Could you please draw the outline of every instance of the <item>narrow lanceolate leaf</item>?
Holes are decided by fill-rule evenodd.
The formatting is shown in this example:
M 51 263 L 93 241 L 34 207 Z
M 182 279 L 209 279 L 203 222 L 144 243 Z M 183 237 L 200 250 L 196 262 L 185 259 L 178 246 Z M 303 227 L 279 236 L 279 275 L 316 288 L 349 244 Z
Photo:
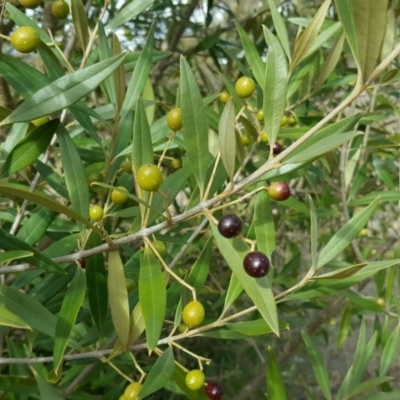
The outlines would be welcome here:
M 286 103 L 287 81 L 287 64 L 284 52 L 277 38 L 264 26 L 264 34 L 266 42 L 268 45 L 268 50 L 266 62 L 263 107 L 265 123 L 265 128 L 268 134 L 269 141 L 272 143 L 276 142 L 277 135 L 280 128 L 281 120 L 285 110 Z
M 365 81 L 369 76 L 375 67 L 379 58 L 383 39 L 385 34 L 388 3 L 388 0 L 353 0 L 353 5 L 354 19 L 356 28 L 357 36 L 359 59 L 363 80 Z
M 232 99 L 229 99 L 225 106 L 220 119 L 219 124 L 219 148 L 222 162 L 226 170 L 231 181 L 232 181 L 235 169 L 236 142 L 235 133 L 235 113 L 233 101 Z
M 122 262 L 118 250 L 111 250 L 108 255 L 108 292 L 112 319 L 115 330 L 119 340 L 123 347 L 127 349 L 129 338 L 130 320 L 128 294 L 126 286 L 126 281 Z
M 0 285 L 0 303 L 8 310 L 24 321 L 34 329 L 51 337 L 54 337 L 55 333 L 57 318 L 35 299 L 11 287 L 3 285 Z
M 291 59 L 289 42 L 287 30 L 284 21 L 282 17 L 278 12 L 275 0 L 268 0 L 268 4 L 270 9 L 273 22 L 274 26 L 276 30 L 277 36 L 284 51 L 286 55 L 289 60 Z
M 104 257 L 102 253 L 98 253 L 88 258 L 86 263 L 87 288 L 89 305 L 93 319 L 100 337 L 102 337 L 104 333 L 105 323 L 107 312 L 108 299 L 107 284 Z M 101 237 L 96 232 L 92 232 L 87 243 L 87 249 L 92 248 L 101 244 Z
M 325 140 L 335 134 L 340 134 L 346 132 L 353 130 L 352 129 L 362 116 L 358 113 L 345 118 L 342 120 L 323 128 L 301 145 L 289 155 L 286 159 L 291 161 L 297 154 L 302 153 L 301 159 L 306 159 L 312 156 L 310 152 L 307 154 L 306 152 L 310 147 L 315 145 L 320 142 L 323 143 L 330 142 L 330 140 Z M 327 148 L 323 145 L 322 147 Z
M 311 196 L 309 196 L 310 214 L 311 229 L 310 230 L 311 252 L 312 270 L 315 271 L 317 265 L 318 259 L 317 251 L 318 247 L 318 226 L 317 215 L 314 203 Z
M 58 391 L 54 386 L 49 383 L 38 374 L 36 372 L 35 375 L 40 394 L 41 399 L 63 400 L 64 398 Z
M 36 382 L 34 378 L 29 378 L 18 376 L 6 375 L 2 375 L 0 378 L 0 390 L 1 390 L 7 393 L 12 393 L 19 394 L 30 395 L 38 393 L 38 390 Z
M 194 264 L 191 269 L 187 280 L 190 285 L 194 287 L 198 291 L 200 291 L 204 284 L 208 276 L 209 271 L 212 252 L 212 243 L 213 241 L 211 236 L 204 246 L 198 258 Z
M 227 239 L 221 236 L 216 226 L 212 224 L 212 229 L 213 235 L 219 250 L 233 272 L 249 297 L 251 298 L 261 315 L 271 328 L 274 333 L 279 336 L 279 328 L 276 305 L 271 285 L 271 279 L 268 275 L 261 278 L 255 279 L 251 277 L 244 271 L 243 264 L 243 260 L 245 256 L 249 251 L 248 245 L 242 241 L 237 239 Z
M 29 121 L 69 107 L 91 92 L 111 74 L 123 61 L 126 54 L 125 54 L 105 60 L 60 78 L 39 90 L 17 108 L 4 120 L 0 124 L 1 125 L 17 122 Z
M 136 103 L 138 97 L 142 92 L 148 78 L 149 73 L 152 61 L 153 50 L 154 44 L 154 24 L 152 24 L 146 43 L 143 49 L 137 62 L 127 89 L 124 102 L 122 106 L 122 116 L 132 111 Z M 116 152 L 117 155 L 123 148 Z M 130 139 L 128 137 L 128 142 Z
M 148 122 L 147 117 L 143 103 L 141 99 L 139 99 L 137 104 L 135 116 L 134 121 L 133 131 L 132 146 L 132 162 L 133 170 L 135 175 L 140 167 L 144 164 L 153 164 L 154 160 L 153 154 L 152 139 L 150 129 Z
M 234 274 L 231 274 L 231 276 L 228 288 L 226 292 L 225 300 L 224 305 L 224 311 L 225 311 L 230 307 L 243 291 L 243 287 L 240 282 L 238 277 Z
M 319 31 L 324 21 L 327 12 L 331 3 L 331 0 L 325 0 L 307 27 L 296 39 L 294 46 L 293 56 L 290 68 L 291 73 L 294 69 L 307 54 L 309 49 L 314 43 L 317 37 Z
M 139 299 L 141 306 L 146 329 L 146 337 L 148 349 L 151 350 L 155 348 L 160 337 L 166 311 L 166 285 L 163 273 L 159 261 L 152 251 L 146 247 L 141 257 L 141 262 L 139 278 Z
M 164 387 L 170 379 L 174 371 L 174 365 L 175 367 L 173 352 L 170 346 L 157 360 L 149 372 L 144 383 L 140 393 L 141 398 L 146 397 Z
M 353 56 L 357 65 L 360 66 L 359 52 L 358 47 L 358 36 L 354 17 L 353 6 L 353 1 L 345 0 L 335 0 L 336 9 L 341 23 L 344 31 Z
M 349 220 L 344 226 L 339 229 L 320 252 L 317 267 L 318 269 L 329 262 L 350 244 L 369 220 L 376 208 L 379 202 L 379 198 L 376 198 L 369 206 Z
M 255 203 L 253 225 L 255 230 L 255 234 L 257 242 L 257 246 L 260 251 L 264 253 L 270 258 L 273 251 L 274 251 L 276 243 L 275 242 L 275 228 L 274 221 L 271 208 L 270 201 L 268 194 L 266 190 L 260 190 L 256 195 L 256 199 Z M 258 185 L 263 187 L 263 182 Z
M 327 370 L 325 366 L 320 352 L 314 343 L 311 337 L 304 331 L 302 331 L 302 335 L 310 358 L 315 376 L 319 386 L 327 400 L 331 400 L 332 398 L 330 387 L 329 379 Z
M 0 185 L 0 193 L 9 197 L 14 197 L 14 196 L 25 199 L 33 203 L 41 205 L 50 209 L 54 211 L 65 215 L 71 218 L 84 224 L 90 228 L 94 228 L 93 227 L 90 222 L 85 218 L 79 214 L 57 202 L 45 196 L 30 192 L 29 189 L 21 185 L 11 184 Z
M 105 31 L 103 23 L 100 21 L 98 21 L 98 45 L 99 57 L 100 61 L 102 61 L 112 57 L 112 51 Z M 108 98 L 115 106 L 117 104 L 116 97 L 115 81 L 112 75 L 105 80 L 102 86 L 103 90 L 105 91 Z
M 66 183 L 73 210 L 77 213 L 84 217 L 88 216 L 89 202 L 89 193 L 85 174 L 82 162 L 77 149 L 68 132 L 61 124 L 57 131 L 61 155 L 62 164 L 64 171 Z
M 42 207 L 36 213 L 32 214 L 22 227 L 18 232 L 16 236 L 23 241 L 29 245 L 33 245 L 43 238 L 43 237 L 54 218 L 54 213 L 50 210 L 46 208 Z
M 252 40 L 241 26 L 235 21 L 235 24 L 237 29 L 246 55 L 246 59 L 251 69 L 258 84 L 262 87 L 264 87 L 265 76 L 264 73 L 264 65 L 261 58 L 259 53 L 254 43 L 254 40 Z
M 77 266 L 75 274 L 67 289 L 67 291 L 63 299 L 63 301 L 57 322 L 53 353 L 54 358 L 53 361 L 53 367 L 56 376 L 60 377 L 61 373 L 63 356 L 68 344 L 71 333 L 76 321 L 77 316 L 80 309 L 85 295 L 86 281 L 85 272 L 79 267 Z
M 400 326 L 398 324 L 389 337 L 384 347 L 381 355 L 380 368 L 380 376 L 386 375 L 389 369 L 393 363 L 396 358 L 398 357 L 399 341 Z
M 211 161 L 210 154 L 208 150 L 208 128 L 204 108 L 199 89 L 194 76 L 187 61 L 182 57 L 180 62 L 181 74 L 180 86 L 181 92 L 181 100 L 180 102 L 182 110 L 184 140 L 189 161 L 189 164 L 198 186 L 202 197 L 206 180 L 208 167 Z
M 0 178 L 4 178 L 17 172 L 34 163 L 44 151 L 45 151 L 51 140 L 59 123 L 58 119 L 49 121 L 42 125 L 34 129 L 16 145 L 6 159 L 0 173 Z
M 118 27 L 137 16 L 154 2 L 154 0 L 134 0 L 122 8 L 106 27 L 108 29 Z
M 32 330 L 32 329 L 29 324 L 28 324 L 22 319 L 21 318 L 10 311 L 5 307 L 2 305 L 0 305 L 0 326 L 13 327 L 13 328 L 22 329 Z
M 0 228 L 0 249 L 7 251 L 14 251 L 21 250 L 33 253 L 33 256 L 27 257 L 24 261 L 37 267 L 44 270 L 55 273 L 59 273 L 63 274 L 64 270 L 49 258 L 45 256 L 39 251 L 34 247 L 22 240 L 4 230 Z
M 318 142 L 311 145 L 306 149 L 299 152 L 294 156 L 290 155 L 287 159 L 292 163 L 301 163 L 309 161 L 314 159 L 324 154 L 337 148 L 343 144 L 348 142 L 361 133 L 357 131 L 353 131 L 351 132 L 347 132 L 335 134 L 329 136 L 329 140 L 321 140 Z
M 267 376 L 267 387 L 268 399 L 273 400 L 286 400 L 286 393 L 283 381 L 283 379 L 278 362 L 272 348 L 268 346 L 268 353 Z
M 13 250 L 15 251 L 9 251 L 1 252 L 0 255 L 0 263 L 5 263 L 14 260 L 25 258 L 31 256 L 33 256 L 33 253 L 29 251 L 17 250 Z
M 84 53 L 89 40 L 89 30 L 88 21 L 85 8 L 83 2 L 80 0 L 71 0 L 71 11 L 75 32 L 79 45 Z
M 117 112 L 119 115 L 125 96 L 125 68 L 123 62 L 114 72 L 113 77 L 114 81 L 114 85 L 116 93 L 116 104 L 115 102 Z M 113 34 L 112 39 L 113 37 L 113 46 L 112 48 L 114 57 L 122 53 L 122 49 L 117 35 Z
M 133 344 L 140 336 L 145 330 L 145 326 L 142 312 L 140 302 L 135 306 L 135 307 L 130 316 L 130 327 L 129 342 L 129 346 Z
M 345 36 L 344 32 L 337 38 L 337 39 L 329 53 L 326 58 L 321 68 L 321 70 L 317 80 L 316 89 L 319 89 L 335 68 L 340 58 L 342 52 Z

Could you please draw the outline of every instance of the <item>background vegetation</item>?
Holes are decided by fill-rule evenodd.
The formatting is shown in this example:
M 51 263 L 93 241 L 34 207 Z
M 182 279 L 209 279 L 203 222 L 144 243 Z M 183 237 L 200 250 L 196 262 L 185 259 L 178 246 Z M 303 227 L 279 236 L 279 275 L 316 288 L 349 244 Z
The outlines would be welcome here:
M 311 399 L 398 399 L 400 394 L 398 350 L 399 334 L 399 153 L 399 2 L 386 0 L 288 1 L 132 1 L 128 3 L 70 0 L 71 13 L 64 21 L 52 17 L 50 0 L 31 11 L 15 1 L 3 2 L 1 15 L 0 94 L 0 264 L 1 399 L 118 399 L 130 380 L 143 380 L 143 399 L 206 399 L 204 391 L 190 392 L 184 384 L 184 371 L 204 367 L 207 380 L 221 383 L 226 398 Z M 250 247 L 243 238 L 226 240 L 218 233 L 214 221 L 229 212 L 241 216 L 244 236 L 270 257 L 273 268 L 267 277 L 256 280 L 242 274 L 241 261 Z M 134 184 L 139 165 L 155 161 L 163 169 L 164 181 L 160 193 L 150 196 Z M 17 26 L 33 26 L 42 40 L 38 51 L 24 55 L 11 48 L 8 37 Z M 206 308 L 206 319 L 201 327 L 179 333 L 182 308 L 194 295 Z M 284 202 L 270 201 L 265 188 L 273 181 L 288 181 L 293 196 Z M 234 83 L 243 74 L 256 80 L 256 92 L 245 101 L 235 96 Z M 167 126 L 165 114 L 177 105 L 183 109 L 183 130 L 175 135 Z M 131 192 L 127 203 L 117 206 L 110 201 L 110 191 L 120 185 Z M 100 222 L 89 221 L 88 208 L 94 204 L 104 207 L 107 216 Z M 284 150 L 275 156 L 259 137 L 266 130 L 270 143 L 278 141 Z M 151 240 L 164 241 L 168 252 L 162 257 L 152 250 Z M 218 98 L 223 90 L 233 97 L 225 106 Z M 31 121 L 48 115 L 52 119 L 36 127 Z M 133 176 L 120 167 L 127 158 L 132 165 Z M 264 122 L 256 119 L 256 110 L 264 109 Z M 174 169 L 172 159 L 180 159 L 183 168 Z M 250 136 L 250 144 L 245 147 L 239 137 Z M 136 283 L 128 291 L 125 278 Z

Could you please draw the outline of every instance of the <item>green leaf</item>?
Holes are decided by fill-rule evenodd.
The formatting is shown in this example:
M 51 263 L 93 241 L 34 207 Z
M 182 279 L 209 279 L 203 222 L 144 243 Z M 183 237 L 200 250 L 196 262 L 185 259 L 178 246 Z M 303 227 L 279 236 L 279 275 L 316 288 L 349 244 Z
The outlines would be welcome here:
M 13 124 L 10 129 L 5 140 L 2 151 L 0 154 L 0 168 L 4 164 L 5 160 L 13 149 L 25 136 L 27 132 L 29 127 L 29 123 L 21 123 L 17 124 Z M 0 57 L 1 60 L 1 54 Z
M 82 305 L 85 294 L 86 282 L 85 272 L 79 267 L 77 267 L 75 274 L 66 291 L 57 321 L 53 352 L 53 363 L 54 373 L 59 379 L 61 376 L 63 357 L 69 341 L 73 327 L 74 327 L 78 313 Z
M 236 142 L 235 133 L 235 113 L 233 101 L 232 99 L 229 99 L 225 106 L 220 118 L 219 125 L 219 148 L 222 162 L 226 170 L 231 181 L 232 182 L 233 177 L 235 169 Z
M 59 123 L 58 119 L 54 120 L 51 120 L 29 132 L 13 149 L 6 159 L 0 174 L 1 179 L 21 170 L 30 165 L 33 164 L 46 149 L 50 142 L 54 134 Z
M 287 90 L 287 83 L 288 75 L 286 58 L 283 50 L 277 38 L 265 27 L 263 27 L 264 35 L 268 48 L 265 71 L 265 79 L 263 105 L 265 129 L 266 129 L 270 143 L 276 142 L 277 135 L 280 129 L 281 120 L 285 110 Z M 271 150 L 272 153 L 272 145 Z
M 154 3 L 154 0 L 134 0 L 126 5 L 124 3 L 123 6 L 114 18 L 107 24 L 106 29 L 110 29 L 112 28 L 119 27 L 135 17 L 141 13 L 147 8 Z
M 50 210 L 46 208 L 42 207 L 33 214 L 29 218 L 18 232 L 16 236 L 23 241 L 29 245 L 33 245 L 43 238 L 43 237 L 54 218 L 54 213 Z
M 121 344 L 125 349 L 128 345 L 129 339 L 130 319 L 128 295 L 123 265 L 118 250 L 111 250 L 108 255 L 108 292 L 112 319 L 115 331 Z
M 312 267 L 314 271 L 316 267 L 318 262 L 317 250 L 318 248 L 318 224 L 317 215 L 314 203 L 311 196 L 309 196 L 310 214 L 310 220 L 311 226 L 310 233 L 311 249 L 311 253 Z
M 189 165 L 192 171 L 200 191 L 200 197 L 203 197 L 204 188 L 206 181 L 208 167 L 211 161 L 208 149 L 208 128 L 204 108 L 199 89 L 194 76 L 187 61 L 181 56 L 180 66 L 181 74 L 180 86 L 181 92 L 180 102 L 182 110 L 184 140 L 189 161 Z
M 332 398 L 330 387 L 329 378 L 327 370 L 325 366 L 320 352 L 314 343 L 311 337 L 303 330 L 301 333 L 309 355 L 312 365 L 313 371 L 319 386 L 327 400 L 331 400 Z
M 239 239 L 227 239 L 221 236 L 216 226 L 212 223 L 211 227 L 213 235 L 219 250 L 233 272 L 237 277 L 247 294 L 252 300 L 260 313 L 275 334 L 279 337 L 279 327 L 275 300 L 271 285 L 271 279 L 268 275 L 261 278 L 255 279 L 246 274 L 243 268 L 243 259 L 249 251 L 248 245 Z
M 226 293 L 224 304 L 224 312 L 230 307 L 243 291 L 243 287 L 240 282 L 238 277 L 234 274 L 231 274 L 229 285 L 227 290 Z
M 76 36 L 78 40 L 79 45 L 83 52 L 85 52 L 87 46 L 89 41 L 89 30 L 88 21 L 85 8 L 83 2 L 80 0 L 71 0 L 71 12 Z
M 34 329 L 51 337 L 55 336 L 57 318 L 35 299 L 11 287 L 3 285 L 0 285 L 0 303 L 8 310 L 24 321 Z
M 44 379 L 38 374 L 36 372 L 35 376 L 39 390 L 41 398 L 44 399 L 58 400 L 62 400 L 64 399 L 55 387 L 51 385 Z
M 262 87 L 264 87 L 265 78 L 264 69 L 265 71 L 264 65 L 257 49 L 254 43 L 254 40 L 250 39 L 250 38 L 242 27 L 235 21 L 234 21 L 240 37 L 246 57 L 246 59 L 258 84 Z
M 152 59 L 154 44 L 154 24 L 152 24 L 146 43 L 141 53 L 128 85 L 121 113 L 122 115 L 121 119 L 123 120 L 125 115 L 133 110 L 139 95 L 142 93 L 149 75 Z M 122 147 L 118 146 L 115 153 L 116 155 L 127 146 Z M 131 140 L 129 136 L 128 141 Z
M 349 302 L 348 302 L 346 306 L 342 315 L 341 321 L 338 334 L 336 346 L 338 350 L 342 348 L 345 342 L 349 336 L 352 328 L 351 325 L 352 318 L 353 314 L 352 308 Z
M 63 125 L 60 125 L 57 132 L 61 154 L 61 159 L 65 175 L 66 183 L 73 210 L 78 214 L 84 217 L 88 217 L 89 207 L 89 193 L 85 174 L 82 162 L 77 149 L 68 132 Z
M 153 350 L 156 346 L 161 335 L 161 331 L 165 316 L 166 310 L 166 284 L 163 272 L 162 272 L 159 261 L 152 251 L 147 246 L 141 256 L 141 260 L 139 278 L 139 299 L 142 311 L 146 329 L 146 337 L 148 349 Z
M 260 190 L 255 197 L 255 201 L 253 225 L 255 230 L 255 235 L 257 242 L 257 246 L 258 250 L 266 254 L 270 258 L 272 253 L 274 250 L 276 245 L 275 240 L 275 226 L 271 208 L 270 199 L 266 190 Z M 265 186 L 260 182 L 259 187 Z
M 272 348 L 268 346 L 268 353 L 267 376 L 267 387 L 268 399 L 273 400 L 286 400 L 286 393 L 283 381 L 283 379 L 277 359 Z
M 15 250 L 13 251 L 9 251 L 1 252 L 0 255 L 0 263 L 7 263 L 7 262 L 32 256 L 33 256 L 33 253 L 29 251 Z
M 306 152 L 309 147 L 315 145 L 319 142 L 323 143 L 330 141 L 325 139 L 330 138 L 332 135 L 339 134 L 350 131 L 354 127 L 361 117 L 361 113 L 358 113 L 345 118 L 340 121 L 330 125 L 320 130 L 314 135 L 310 138 L 304 143 L 303 143 L 287 157 L 288 161 L 292 162 L 291 158 L 297 155 L 297 154 Z
M 363 400 L 398 400 L 400 397 L 400 390 L 394 390 L 396 391 L 386 392 L 382 392 L 374 393 L 363 398 Z
M 271 327 L 266 323 L 264 319 L 258 319 L 256 320 L 248 321 L 244 322 L 228 323 L 226 325 L 229 329 L 247 336 L 255 336 L 264 335 L 272 332 Z M 280 321 L 279 326 L 279 330 L 289 329 L 289 325 Z
M 275 0 L 268 0 L 268 4 L 270 9 L 274 27 L 281 45 L 289 61 L 291 57 L 290 53 L 290 49 L 287 29 L 286 29 L 284 21 L 282 17 L 278 11 Z
M 354 20 L 357 38 L 358 58 L 363 80 L 365 81 L 373 71 L 377 63 L 379 57 L 383 39 L 386 29 L 386 20 L 387 16 L 388 0 L 352 0 L 353 6 Z
M 326 14 L 331 4 L 331 0 L 325 0 L 320 7 L 317 12 L 308 25 L 304 31 L 299 34 L 295 41 L 292 60 L 289 70 L 292 72 L 294 69 L 307 54 L 309 50 L 314 43 L 317 37 L 319 31 L 325 19 Z
M 17 376 L 4 375 L 0 375 L 0 390 L 9 393 L 14 393 L 24 395 L 30 395 L 38 393 L 38 388 L 36 382 L 34 378 Z
M 334 70 L 338 62 L 339 62 L 343 47 L 345 36 L 344 32 L 342 32 L 335 42 L 327 56 L 320 70 L 316 86 L 316 90 L 320 89 L 325 81 Z
M 92 316 L 96 326 L 99 336 L 102 337 L 104 333 L 107 313 L 108 298 L 107 285 L 107 279 L 106 275 L 104 257 L 102 253 L 98 253 L 86 259 L 87 292 L 89 304 Z M 102 241 L 100 236 L 96 233 L 92 232 L 88 240 L 87 245 L 88 249 L 101 245 Z
M 380 368 L 379 372 L 380 376 L 384 376 L 388 371 L 390 367 L 398 356 L 399 342 L 399 337 L 400 327 L 398 324 L 389 337 L 387 341 L 384 346 L 381 356 L 380 364 Z
M 108 59 L 112 57 L 112 51 L 102 22 L 98 20 L 98 39 L 99 57 L 100 61 Z M 114 76 L 110 75 L 104 82 L 102 87 L 108 97 L 115 107 L 117 106 L 116 88 Z
M 0 124 L 1 125 L 18 122 L 29 121 L 52 113 L 61 110 L 70 106 L 93 91 L 102 82 L 122 63 L 126 54 L 125 54 L 105 60 L 60 78 L 48 85 L 40 89 L 18 107 L 4 120 Z
M 374 192 L 357 199 L 351 200 L 349 203 L 350 206 L 361 206 L 370 204 L 370 203 L 378 197 L 379 197 L 380 201 L 385 203 L 388 202 L 396 202 L 400 200 L 400 191 L 398 190 L 387 190 L 389 191 L 378 192 L 374 191 Z
M 362 211 L 353 217 L 333 235 L 329 241 L 320 252 L 318 260 L 317 268 L 324 266 L 349 245 L 369 220 L 378 204 L 380 198 L 376 198 L 371 204 Z
M 189 274 L 187 279 L 188 283 L 192 286 L 198 291 L 203 287 L 208 275 L 212 253 L 212 245 L 213 241 L 211 236 L 207 241 L 202 250 L 198 258 L 192 267 Z
M 0 325 L 2 326 L 11 327 L 19 329 L 23 329 L 32 330 L 32 329 L 29 324 L 28 324 L 22 319 L 21 318 L 10 311 L 5 307 L 1 304 L 0 305 Z
M 171 377 L 174 371 L 175 364 L 173 352 L 170 346 L 157 360 L 151 369 L 146 377 L 146 379 L 140 392 L 140 397 L 144 398 L 164 387 Z
M 360 61 L 359 57 L 357 31 L 354 17 L 353 6 L 353 1 L 345 0 L 335 0 L 336 9 L 341 23 L 353 56 L 357 65 L 360 66 Z
M 26 262 L 46 271 L 52 272 L 60 274 L 64 274 L 64 270 L 53 261 L 49 258 L 45 256 L 39 251 L 35 248 L 28 244 L 24 241 L 18 238 L 4 230 L 0 228 L 0 248 L 7 251 L 13 251 L 22 250 L 33 253 L 33 256 L 27 257 L 25 259 Z
M 315 144 L 311 145 L 303 151 L 297 153 L 296 155 L 287 157 L 289 162 L 296 163 L 300 163 L 309 161 L 314 159 L 328 152 L 337 148 L 343 144 L 351 140 L 362 133 L 357 131 L 355 132 L 349 132 L 334 134 L 329 136 L 329 140 L 321 140 Z
M 10 184 L 4 184 L 0 186 L 0 193 L 4 194 L 10 197 L 14 196 L 28 200 L 34 203 L 39 204 L 52 210 L 58 212 L 76 220 L 77 221 L 81 222 L 90 228 L 94 228 L 91 224 L 87 219 L 68 208 L 57 202 L 45 196 L 30 192 L 28 188 L 23 187 L 22 185 Z

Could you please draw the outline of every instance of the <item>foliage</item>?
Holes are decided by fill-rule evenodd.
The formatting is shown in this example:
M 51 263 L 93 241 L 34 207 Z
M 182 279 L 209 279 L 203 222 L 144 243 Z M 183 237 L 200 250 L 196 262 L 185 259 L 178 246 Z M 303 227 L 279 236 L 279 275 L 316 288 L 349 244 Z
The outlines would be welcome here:
M 310 398 L 341 399 L 393 399 L 399 396 L 400 386 L 393 370 L 399 344 L 399 232 L 398 110 L 398 2 L 385 0 L 325 0 L 321 2 L 278 2 L 267 0 L 258 12 L 210 0 L 204 7 L 198 2 L 135 0 L 126 3 L 70 0 L 71 15 L 57 22 L 51 13 L 51 1 L 32 11 L 12 2 L 4 3 L 1 16 L 0 93 L 0 272 L 1 388 L 3 399 L 115 399 L 122 395 L 129 382 L 141 382 L 140 398 L 207 399 L 204 388 L 194 392 L 185 385 L 186 371 L 203 369 L 207 382 L 221 382 L 227 398 L 298 398 L 299 389 Z M 336 339 L 338 350 L 347 344 L 351 333 L 358 335 L 347 371 L 341 370 L 340 383 L 334 380 L 322 347 Z M 36 52 L 22 55 L 12 48 L 8 36 L 21 25 L 33 28 L 42 40 Z M 271 267 L 267 275 L 256 279 L 243 270 L 243 260 L 249 251 L 260 251 L 268 257 Z M 226 213 L 239 215 L 244 226 L 240 236 L 229 239 L 219 234 L 217 220 Z M 182 309 L 195 299 L 205 307 L 205 321 L 190 328 L 182 323 Z M 150 192 L 137 180 L 142 164 L 158 165 L 163 175 Z M 288 182 L 293 196 L 283 201 L 273 201 L 267 190 L 271 182 Z M 243 75 L 254 79 L 256 91 L 247 99 L 235 92 L 235 81 Z M 304 344 L 309 362 L 299 375 L 311 384 L 302 386 L 295 378 L 300 343 Z M 182 111 L 182 130 L 171 131 L 166 114 L 177 107 Z M 89 208 L 94 205 L 103 208 L 104 216 L 90 218 Z M 222 103 L 218 97 L 223 90 L 231 96 Z M 113 202 L 112 191 L 126 200 Z M 161 254 L 159 240 L 165 244 L 167 254 Z M 273 151 L 276 140 L 284 150 Z M 250 143 L 240 141 L 243 135 L 250 137 Z M 367 369 L 376 357 L 374 369 Z

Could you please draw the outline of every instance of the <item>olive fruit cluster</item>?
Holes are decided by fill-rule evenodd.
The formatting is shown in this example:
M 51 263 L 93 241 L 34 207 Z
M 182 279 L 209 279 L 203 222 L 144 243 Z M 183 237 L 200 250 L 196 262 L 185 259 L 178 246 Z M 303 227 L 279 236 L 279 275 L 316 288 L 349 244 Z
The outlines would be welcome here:
M 205 382 L 205 377 L 204 373 L 200 370 L 196 369 L 188 372 L 185 378 L 186 386 L 191 390 L 195 391 L 200 389 L 204 386 Z M 220 400 L 223 396 L 223 392 L 222 388 L 218 383 L 214 382 L 206 382 L 205 392 L 208 398 L 212 400 Z
M 246 255 L 243 261 L 243 267 L 246 273 L 251 276 L 257 278 L 263 277 L 268 274 L 270 265 L 268 259 L 266 255 L 260 252 L 256 251 L 252 251 Z M 219 220 L 218 225 L 218 229 L 221 235 L 227 238 L 232 238 L 237 236 L 241 233 L 242 227 L 242 223 L 239 217 L 233 214 L 229 214 L 224 216 Z

